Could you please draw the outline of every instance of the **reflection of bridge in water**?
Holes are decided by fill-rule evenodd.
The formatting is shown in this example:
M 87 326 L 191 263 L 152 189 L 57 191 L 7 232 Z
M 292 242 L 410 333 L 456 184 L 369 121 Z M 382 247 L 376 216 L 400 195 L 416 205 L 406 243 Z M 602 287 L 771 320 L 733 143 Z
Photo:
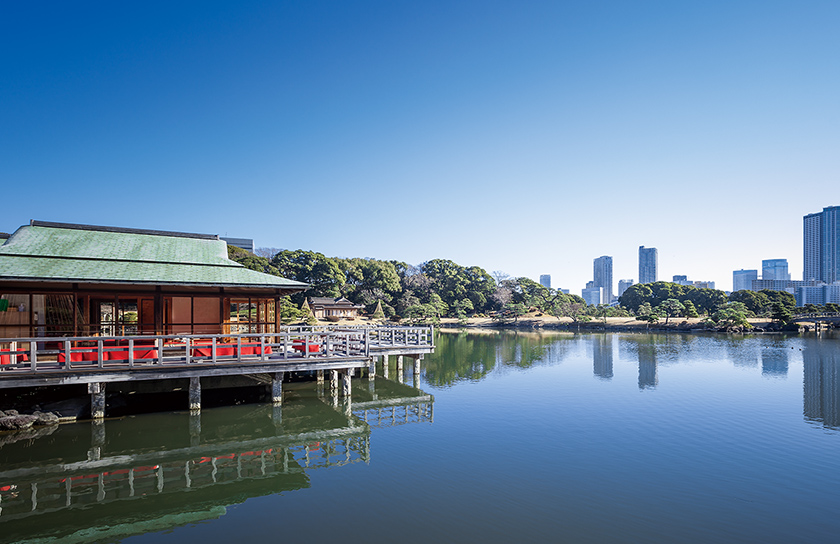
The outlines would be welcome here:
M 391 407 L 406 414 L 399 423 L 432 421 L 432 396 L 409 386 L 376 377 L 372 389 L 357 386 L 350 401 L 336 395 L 321 397 L 323 390 L 304 383 L 290 387 L 282 406 L 252 405 L 206 410 L 201 413 L 163 413 L 123 419 L 71 424 L 34 431 L 14 442 L 16 435 L 7 435 L 0 451 L 0 541 L 14 542 L 34 538 L 72 540 L 84 533 L 85 539 L 117 539 L 132 535 L 171 528 L 224 515 L 228 506 L 243 502 L 248 498 L 309 488 L 308 469 L 370 462 L 371 426 L 386 426 L 386 418 L 370 417 L 373 412 Z

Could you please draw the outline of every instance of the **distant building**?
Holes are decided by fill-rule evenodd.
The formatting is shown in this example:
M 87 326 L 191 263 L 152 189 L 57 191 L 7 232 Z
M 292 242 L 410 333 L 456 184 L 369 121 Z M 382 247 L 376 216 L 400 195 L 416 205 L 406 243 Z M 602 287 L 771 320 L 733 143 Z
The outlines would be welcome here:
M 588 282 L 587 287 L 582 290 L 582 297 L 587 305 L 598 305 L 602 303 L 602 288 L 597 286 L 592 285 L 595 282 Z
M 692 283 L 688 283 L 696 288 L 700 288 L 715 289 L 715 282 L 713 281 L 695 281 Z
M 551 278 L 550 274 L 543 274 L 545 275 L 540 275 L 539 282 L 541 285 L 549 289 L 551 288 Z
M 758 279 L 758 270 L 748 270 L 740 269 L 742 270 L 733 271 L 733 291 L 748 290 L 752 290 L 752 281 L 753 281 Z
M 602 256 L 595 259 L 593 269 L 594 286 L 602 288 L 602 302 L 608 304 L 612 302 L 613 294 L 612 286 L 613 282 L 612 256 Z
M 657 281 L 658 265 L 658 253 L 656 248 L 646 248 L 643 246 L 639 246 L 639 284 L 650 283 Z
M 813 286 L 803 286 L 797 287 L 795 291 L 796 304 L 799 308 L 808 304 L 823 305 L 831 303 L 840 304 L 840 281 L 830 285 L 826 284 L 822 284 Z
M 621 279 L 618 283 L 618 297 L 621 297 L 628 288 L 634 284 L 633 279 Z
M 794 294 L 799 287 L 810 286 L 817 286 L 820 282 L 812 280 L 811 281 L 793 280 L 768 280 L 760 279 L 758 280 L 753 280 L 751 290 L 756 291 L 766 290 L 785 291 Z
M 677 284 L 686 286 L 693 285 L 693 282 L 689 281 L 686 275 L 674 275 L 672 278 L 672 282 Z
M 788 264 L 787 259 L 771 259 L 762 261 L 762 280 L 790 280 L 791 278 L 788 269 Z
M 254 252 L 254 240 L 252 239 L 237 238 L 227 237 L 220 237 L 220 239 L 225 241 L 229 245 L 231 245 L 248 251 L 252 253 Z
M 365 306 L 355 304 L 343 297 L 334 298 L 328 297 L 308 297 L 308 304 L 313 313 L 316 318 L 325 318 L 329 316 L 346 317 L 358 317 Z
M 563 293 L 563 294 L 567 294 L 567 296 L 570 292 L 570 290 L 568 289 L 559 289 L 557 290 Z
M 804 237 L 803 241 L 804 257 L 803 280 L 815 280 L 830 284 L 840 280 L 840 206 L 825 207 L 822 212 L 811 214 L 804 216 Z

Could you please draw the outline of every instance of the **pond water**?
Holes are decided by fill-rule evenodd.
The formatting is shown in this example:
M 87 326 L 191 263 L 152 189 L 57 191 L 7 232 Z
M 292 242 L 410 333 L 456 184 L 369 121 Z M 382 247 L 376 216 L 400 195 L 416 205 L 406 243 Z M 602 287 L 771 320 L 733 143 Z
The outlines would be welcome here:
M 256 404 L 207 409 L 197 418 L 186 412 L 141 415 L 96 423 L 76 423 L 22 437 L 0 436 L 0 542 L 271 542 L 284 540 L 358 542 L 764 542 L 838 542 L 840 530 L 840 339 L 829 334 L 791 337 L 615 334 L 439 333 L 436 353 L 422 361 L 422 374 L 398 376 L 392 357 L 388 378 L 354 378 L 350 404 L 309 382 L 287 384 L 282 409 Z

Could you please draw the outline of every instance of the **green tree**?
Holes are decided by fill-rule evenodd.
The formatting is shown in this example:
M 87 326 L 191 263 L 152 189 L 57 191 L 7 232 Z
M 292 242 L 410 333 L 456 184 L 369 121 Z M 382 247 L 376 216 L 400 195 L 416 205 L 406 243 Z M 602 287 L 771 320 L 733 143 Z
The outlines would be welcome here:
M 793 312 L 786 306 L 780 302 L 777 301 L 770 304 L 770 309 L 771 319 L 778 322 L 785 324 L 789 323 L 793 318 Z
M 645 303 L 652 304 L 651 301 L 653 298 L 653 291 L 650 286 L 650 284 L 637 284 L 629 286 L 619 299 L 620 305 L 638 315 L 639 308 Z
M 719 306 L 717 310 L 712 314 L 711 318 L 713 322 L 720 326 L 741 326 L 749 328 L 752 327 L 747 320 L 747 314 L 748 310 L 744 304 L 740 302 L 728 302 Z
M 380 320 L 385 318 L 385 314 L 382 308 L 382 304 L 381 301 L 377 301 L 377 304 L 375 309 L 372 315 L 372 318 L 375 319 Z
M 245 250 L 235 246 L 227 245 L 228 257 L 232 260 L 244 266 L 249 269 L 277 276 L 281 275 L 277 268 L 272 265 L 269 259 L 255 255 Z
M 351 259 L 335 259 L 346 280 L 341 287 L 342 294 L 350 300 L 358 304 L 371 305 L 376 301 L 383 300 L 389 301 L 401 292 L 401 285 L 400 278 L 392 262 L 372 259 L 349 258 Z
M 281 276 L 310 284 L 310 288 L 307 292 L 307 296 L 337 297 L 341 295 L 341 287 L 347 279 L 336 262 L 320 253 L 301 250 L 290 251 L 284 250 L 275 255 L 271 263 L 279 272 Z M 292 300 L 298 303 L 304 298 L 303 294 L 292 295 Z
M 770 305 L 771 303 L 777 302 L 783 305 L 787 308 L 792 311 L 796 308 L 796 301 L 794 295 L 785 291 L 766 290 L 762 290 L 758 292 L 767 296 Z
M 761 315 L 766 312 L 770 305 L 770 300 L 766 294 L 749 290 L 740 290 L 734 292 L 729 295 L 729 302 L 740 302 L 744 304 L 749 311 L 756 315 Z
M 301 312 L 290 299 L 288 296 L 284 296 L 279 299 L 280 304 L 278 309 L 277 309 L 281 323 L 288 324 L 297 321 L 301 319 Z
M 711 315 L 719 306 L 728 302 L 728 298 L 724 292 L 715 289 L 702 288 L 689 290 L 684 297 L 693 303 L 698 312 L 707 315 Z
M 687 299 L 682 302 L 685 308 L 684 313 L 685 316 L 691 318 L 697 318 L 699 315 L 692 301 Z
M 670 318 L 680 315 L 681 312 L 685 310 L 685 307 L 678 299 L 671 298 L 667 299 L 657 306 L 658 312 L 665 316 L 665 324 L 667 325 Z

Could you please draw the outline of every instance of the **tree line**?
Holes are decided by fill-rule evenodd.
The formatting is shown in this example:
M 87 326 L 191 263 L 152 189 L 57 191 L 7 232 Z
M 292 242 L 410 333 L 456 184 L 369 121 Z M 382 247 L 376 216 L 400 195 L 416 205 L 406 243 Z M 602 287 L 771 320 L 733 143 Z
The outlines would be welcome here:
M 512 278 L 499 270 L 491 274 L 477 266 L 463 266 L 447 259 L 434 259 L 416 266 L 407 263 L 366 258 L 346 258 L 328 257 L 321 253 L 303 250 L 260 249 L 255 254 L 228 245 L 229 258 L 251 269 L 311 284 L 308 291 L 283 298 L 279 313 L 285 323 L 305 318 L 300 309 L 306 297 L 344 297 L 381 317 L 420 323 L 436 322 L 442 317 L 454 317 L 464 321 L 472 315 L 489 315 L 502 320 L 515 320 L 531 310 L 557 317 L 567 317 L 577 322 L 610 317 L 634 317 L 648 321 L 669 320 L 676 317 L 704 317 L 718 324 L 745 324 L 748 317 L 767 317 L 784 322 L 788 322 L 797 309 L 794 296 L 784 291 L 737 291 L 728 295 L 722 291 L 661 281 L 630 286 L 622 295 L 617 306 L 599 305 L 589 307 L 581 297 L 546 287 L 528 278 Z M 837 311 L 831 308 L 809 306 L 808 311 Z

